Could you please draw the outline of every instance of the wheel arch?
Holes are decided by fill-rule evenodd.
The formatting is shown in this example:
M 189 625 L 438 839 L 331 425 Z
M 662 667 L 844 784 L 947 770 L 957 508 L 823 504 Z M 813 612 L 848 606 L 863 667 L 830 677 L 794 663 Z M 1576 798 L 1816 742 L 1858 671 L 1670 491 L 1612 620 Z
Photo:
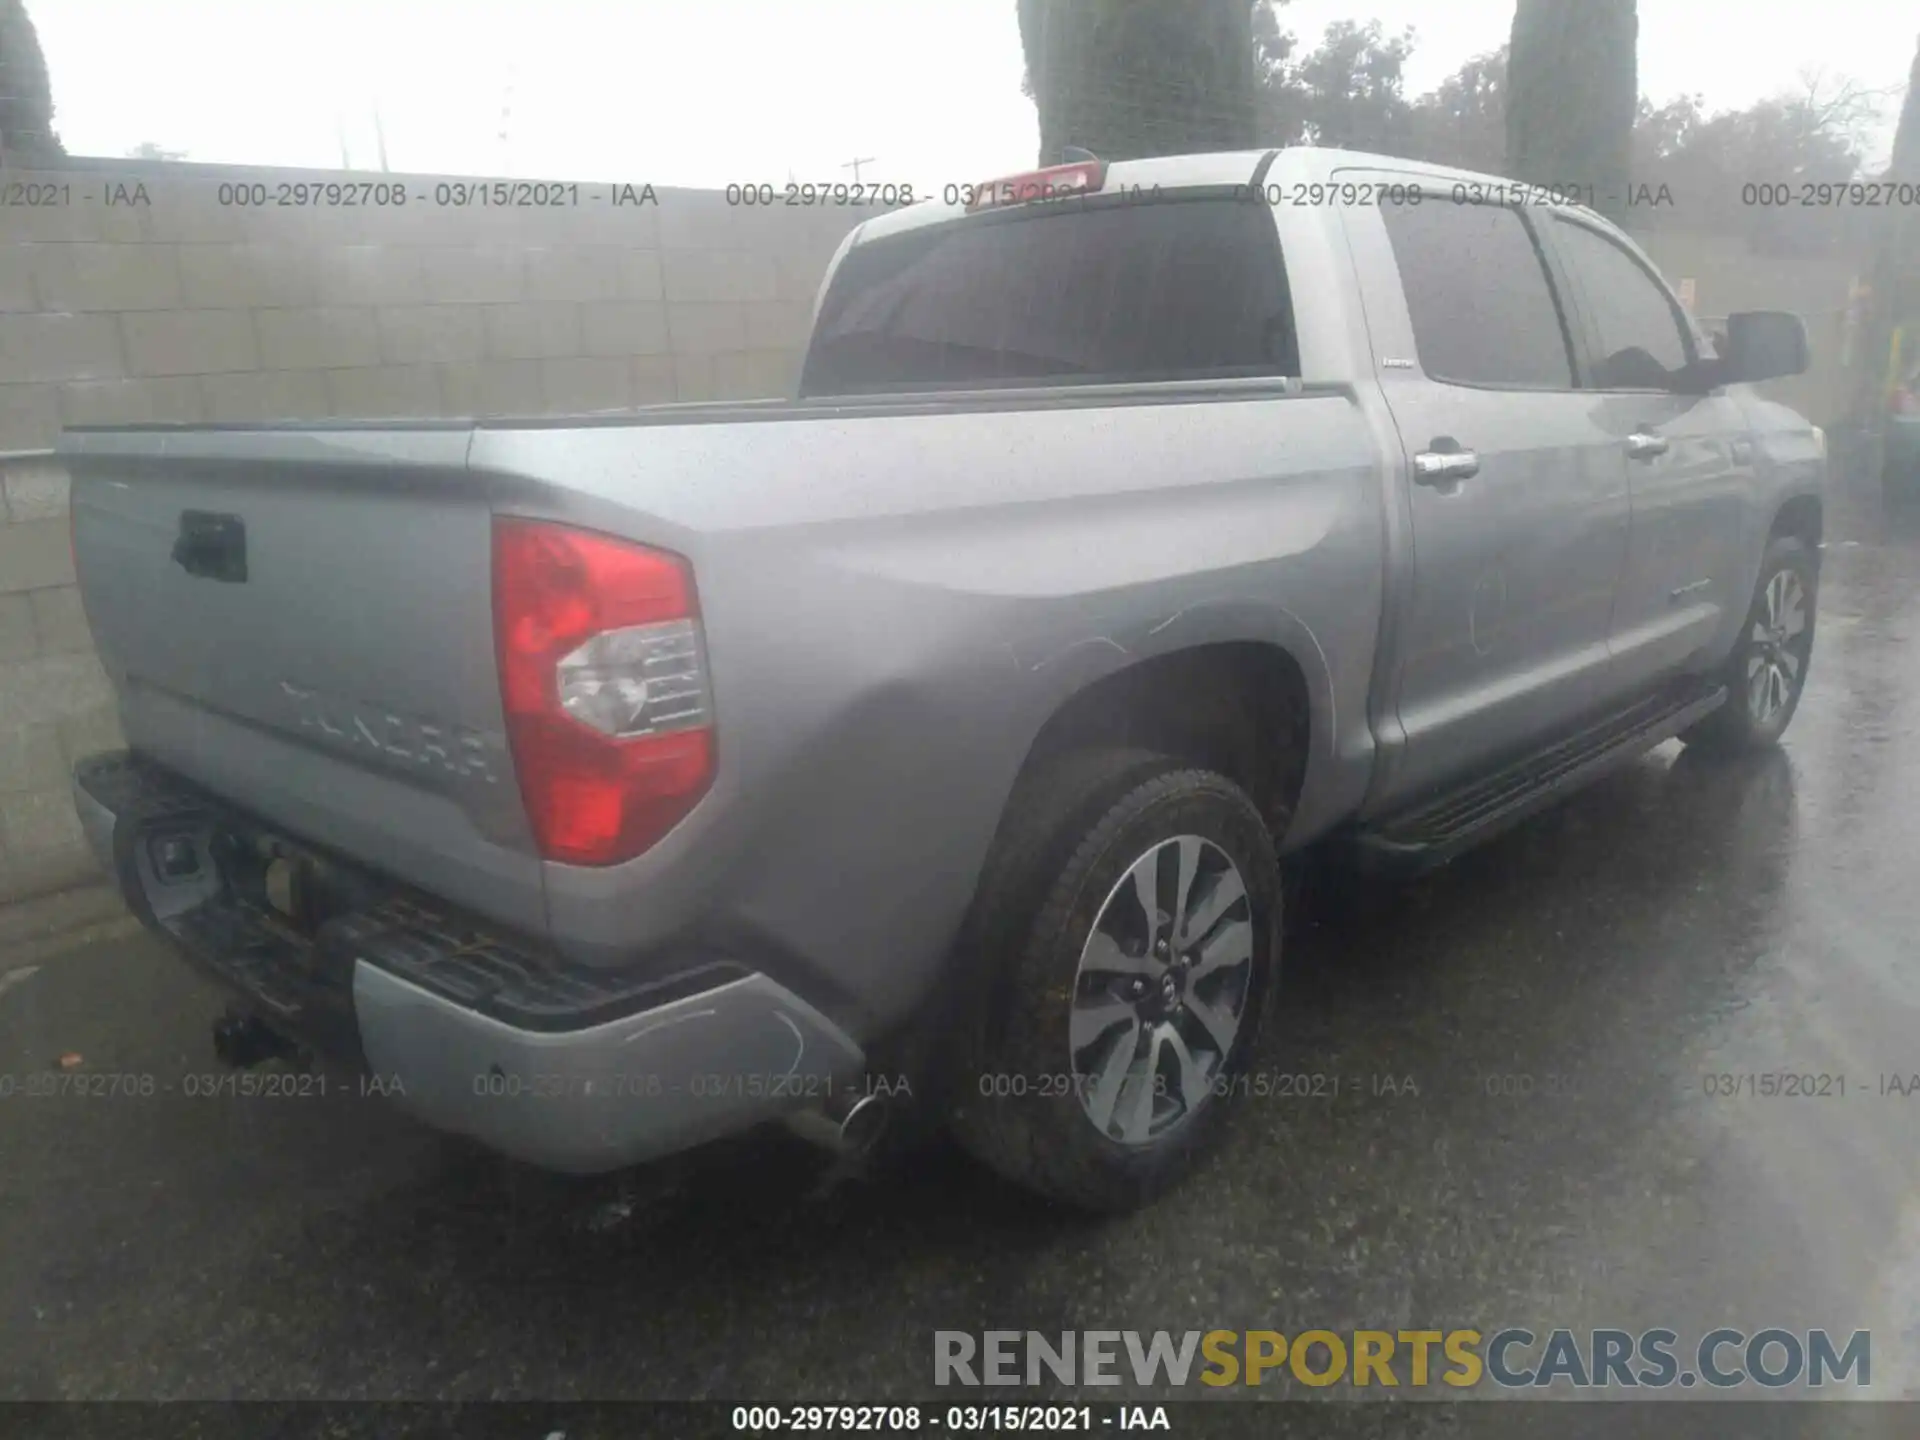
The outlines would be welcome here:
M 886 1053 L 908 1057 L 943 1054 L 953 1042 L 947 1018 L 955 1005 L 966 1005 L 995 946 L 982 935 L 985 901 L 1029 840 L 1021 820 L 1071 766 L 1051 764 L 1081 751 L 1091 760 L 1104 751 L 1131 751 L 1137 759 L 1156 750 L 1235 777 L 1248 772 L 1249 741 L 1233 746 L 1216 729 L 1195 737 L 1170 724 L 1165 707 L 1136 702 L 1175 693 L 1171 686 L 1200 672 L 1204 680 L 1253 695 L 1253 715 L 1275 717 L 1289 732 L 1289 765 L 1254 780 L 1255 799 L 1278 847 L 1289 819 L 1300 812 L 1301 798 L 1335 771 L 1333 682 L 1324 654 L 1306 625 L 1270 604 L 1197 608 L 1140 628 L 1139 638 L 1084 634 L 1047 648 L 1042 658 L 1016 653 L 1016 663 L 1042 686 L 1030 696 L 1019 757 L 999 784 L 993 816 L 963 919 L 935 984 Z
M 1824 517 L 1822 499 L 1818 494 L 1804 493 L 1789 497 L 1777 508 L 1768 533 L 1768 542 L 1785 535 L 1800 539 L 1812 549 L 1817 550 L 1822 542 Z
M 1135 651 L 1103 665 L 1082 660 L 1073 683 L 1062 685 L 1022 758 L 1013 791 L 1059 756 L 1077 749 L 1114 746 L 1155 750 L 1228 775 L 1254 798 L 1278 843 L 1283 837 L 1333 725 L 1332 688 L 1322 653 L 1302 626 L 1294 644 L 1229 631 L 1162 645 L 1145 654 Z

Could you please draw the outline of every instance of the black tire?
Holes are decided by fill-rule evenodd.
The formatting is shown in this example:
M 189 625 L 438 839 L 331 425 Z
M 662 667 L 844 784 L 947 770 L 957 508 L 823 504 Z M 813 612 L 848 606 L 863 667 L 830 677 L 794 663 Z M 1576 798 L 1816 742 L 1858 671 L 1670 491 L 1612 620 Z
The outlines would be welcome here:
M 1229 1106 L 1221 1096 L 1242 1069 L 1272 1006 L 1281 945 L 1282 896 L 1274 845 L 1257 805 L 1225 776 L 1144 751 L 1104 750 L 1067 756 L 1024 784 L 1011 804 L 978 894 L 961 963 L 977 981 L 951 1091 L 948 1123 L 961 1146 L 1003 1176 L 1057 1202 L 1097 1213 L 1137 1208 L 1177 1182 L 1219 1134 Z M 1159 1137 L 1128 1145 L 1101 1133 L 1084 1108 L 1068 1039 L 1081 949 L 1110 894 L 1135 861 L 1171 837 L 1192 835 L 1211 843 L 1233 864 L 1246 890 L 1245 920 L 1251 925 L 1251 958 L 1237 1032 L 1213 1071 L 1203 1099 Z
M 1738 639 L 1720 674 L 1729 691 L 1726 703 L 1680 737 L 1687 746 L 1716 754 L 1748 753 L 1776 745 L 1793 717 L 1805 687 L 1816 626 L 1818 569 L 1815 552 L 1798 537 L 1778 536 L 1770 542 L 1764 554 L 1753 597 Z M 1805 629 L 1791 649 L 1798 667 L 1784 702 L 1764 713 L 1749 684 L 1750 669 L 1757 657 L 1765 664 L 1765 645 L 1755 640 L 1756 628 L 1765 628 L 1769 587 L 1784 573 L 1796 578 L 1805 599 Z

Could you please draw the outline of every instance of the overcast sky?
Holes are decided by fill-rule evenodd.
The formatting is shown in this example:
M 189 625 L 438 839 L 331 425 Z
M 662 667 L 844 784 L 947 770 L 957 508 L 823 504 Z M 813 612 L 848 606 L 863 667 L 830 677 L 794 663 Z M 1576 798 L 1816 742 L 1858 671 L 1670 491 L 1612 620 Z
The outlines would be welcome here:
M 864 178 L 937 184 L 998 174 L 1031 162 L 1038 143 L 1033 106 L 1020 92 L 1022 64 L 1013 0 L 26 0 L 48 58 L 60 135 L 72 154 L 120 155 L 146 140 L 200 161 L 338 167 L 344 147 L 354 167 L 377 168 L 373 115 L 379 113 L 393 170 L 710 186 L 751 179 L 845 180 L 848 160 L 871 156 Z M 1884 154 L 1920 21 L 1893 0 L 1639 0 L 1641 90 L 1657 100 L 1697 91 L 1712 109 L 1739 107 L 1789 87 L 1809 66 L 1893 92 L 1879 149 Z M 1416 30 L 1407 93 L 1426 92 L 1466 60 L 1505 42 L 1513 0 L 1292 0 L 1286 22 L 1310 49 L 1329 20 L 1379 18 L 1390 31 Z

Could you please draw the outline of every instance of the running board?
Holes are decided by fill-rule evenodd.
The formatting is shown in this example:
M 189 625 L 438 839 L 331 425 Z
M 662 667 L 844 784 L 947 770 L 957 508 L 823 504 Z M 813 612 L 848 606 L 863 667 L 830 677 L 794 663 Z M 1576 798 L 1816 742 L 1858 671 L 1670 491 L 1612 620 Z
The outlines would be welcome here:
M 1593 779 L 1701 721 L 1728 700 L 1725 686 L 1694 682 L 1675 689 L 1667 689 L 1492 774 L 1360 829 L 1353 842 L 1365 863 L 1393 869 L 1423 869 L 1448 862 L 1466 850 L 1537 813 Z

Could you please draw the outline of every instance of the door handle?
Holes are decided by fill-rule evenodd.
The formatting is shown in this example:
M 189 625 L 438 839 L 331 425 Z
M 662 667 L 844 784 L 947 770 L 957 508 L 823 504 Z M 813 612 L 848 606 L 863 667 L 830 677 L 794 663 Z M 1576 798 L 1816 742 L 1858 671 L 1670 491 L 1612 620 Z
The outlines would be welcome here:
M 1454 450 L 1430 450 L 1414 454 L 1412 461 L 1412 475 L 1415 483 L 1431 487 L 1448 488 L 1479 473 L 1480 463 L 1477 453 L 1471 450 L 1458 449 Z
M 1664 437 L 1643 431 L 1637 431 L 1627 436 L 1626 447 L 1629 458 L 1639 460 L 1648 460 L 1667 453 L 1669 449 L 1669 441 Z

